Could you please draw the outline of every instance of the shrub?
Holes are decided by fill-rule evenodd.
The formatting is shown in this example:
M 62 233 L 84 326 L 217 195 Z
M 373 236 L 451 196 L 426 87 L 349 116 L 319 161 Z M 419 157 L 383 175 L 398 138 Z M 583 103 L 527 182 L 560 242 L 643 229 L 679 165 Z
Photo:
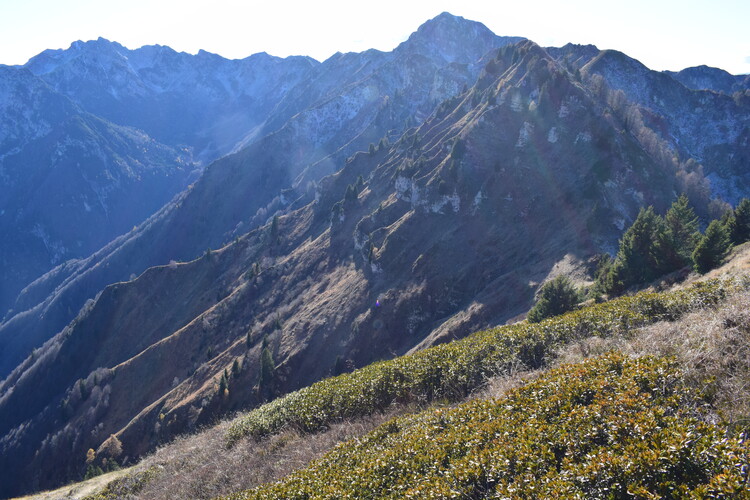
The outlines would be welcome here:
M 580 295 L 568 277 L 561 275 L 543 284 L 540 290 L 539 299 L 529 312 L 527 318 L 529 322 L 536 323 L 546 318 L 559 315 L 574 309 L 580 299 Z
M 555 349 L 568 342 L 592 336 L 606 337 L 625 333 L 630 329 L 663 320 L 673 320 L 694 309 L 714 305 L 738 288 L 750 288 L 750 283 L 739 280 L 710 280 L 685 289 L 666 293 L 641 293 L 598 304 L 533 324 L 521 323 L 475 333 L 459 341 L 437 346 L 405 356 L 373 364 L 346 374 L 326 379 L 267 403 L 237 418 L 229 427 L 226 437 L 228 447 L 245 436 L 258 437 L 274 433 L 287 426 L 305 432 L 314 432 L 324 429 L 333 422 L 383 411 L 394 402 L 426 402 L 435 400 L 458 401 L 481 386 L 489 377 L 509 372 L 519 362 L 531 368 L 543 366 L 546 357 Z
M 616 353 L 555 370 L 495 401 L 475 400 L 452 409 L 429 410 L 416 415 L 391 420 L 363 438 L 340 445 L 317 462 L 279 482 L 229 497 L 233 499 L 307 498 L 747 498 L 750 442 L 726 436 L 726 429 L 700 421 L 699 401 L 683 384 L 676 363 L 656 358 L 631 359 Z

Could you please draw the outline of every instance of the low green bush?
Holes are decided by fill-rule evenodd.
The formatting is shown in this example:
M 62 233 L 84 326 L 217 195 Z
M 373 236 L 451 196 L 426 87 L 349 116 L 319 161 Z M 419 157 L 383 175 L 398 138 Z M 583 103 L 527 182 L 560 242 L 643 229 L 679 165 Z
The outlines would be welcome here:
M 727 436 L 725 429 L 702 420 L 700 400 L 682 383 L 678 367 L 669 360 L 653 358 L 631 359 L 616 352 L 578 364 L 561 367 L 495 401 L 475 400 L 452 409 L 431 410 L 390 421 L 363 438 L 343 444 L 309 466 L 272 485 L 233 495 L 230 499 L 393 498 L 749 498 L 750 442 Z
M 436 399 L 458 401 L 481 386 L 489 377 L 507 372 L 519 362 L 530 368 L 540 368 L 552 351 L 564 343 L 591 336 L 603 337 L 625 333 L 630 329 L 663 320 L 673 320 L 692 310 L 717 304 L 733 291 L 750 286 L 748 280 L 731 279 L 701 282 L 687 289 L 664 293 L 644 292 L 589 307 L 533 324 L 521 323 L 475 333 L 462 340 L 438 346 L 391 360 L 376 363 L 350 373 L 324 380 L 263 405 L 238 418 L 227 431 L 226 438 L 228 446 L 245 437 L 259 437 L 277 432 L 284 427 L 293 427 L 307 433 L 324 429 L 333 422 L 366 415 L 382 410 L 395 402 L 431 401 Z

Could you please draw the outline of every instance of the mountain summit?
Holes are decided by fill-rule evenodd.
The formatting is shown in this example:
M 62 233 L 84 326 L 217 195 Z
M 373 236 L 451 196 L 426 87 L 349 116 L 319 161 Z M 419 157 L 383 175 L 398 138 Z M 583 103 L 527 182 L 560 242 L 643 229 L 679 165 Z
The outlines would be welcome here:
M 498 37 L 482 23 L 468 20 L 462 17 L 444 12 L 423 24 L 404 42 L 395 49 L 396 53 L 428 54 L 433 58 L 438 58 L 444 63 L 474 63 L 491 50 L 508 43 L 515 43 L 524 39 L 520 37 Z

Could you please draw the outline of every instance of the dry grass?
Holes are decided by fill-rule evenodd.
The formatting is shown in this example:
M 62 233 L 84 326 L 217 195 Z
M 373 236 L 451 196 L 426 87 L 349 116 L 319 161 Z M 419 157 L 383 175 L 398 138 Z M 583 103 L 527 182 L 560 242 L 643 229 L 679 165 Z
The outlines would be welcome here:
M 688 314 L 676 322 L 660 322 L 635 331 L 627 338 L 619 337 L 604 339 L 594 337 L 566 346 L 558 352 L 554 364 L 571 363 L 602 354 L 611 350 L 618 350 L 633 356 L 650 355 L 675 357 L 683 368 L 686 381 L 701 392 L 715 410 L 715 416 L 741 428 L 749 428 L 750 408 L 750 292 L 745 291 L 736 294 L 715 309 L 705 309 Z
M 228 494 L 278 480 L 296 470 L 306 466 L 341 442 L 362 436 L 381 424 L 399 414 L 406 412 L 408 408 L 394 408 L 390 412 L 332 425 L 327 431 L 315 434 L 304 434 L 291 430 L 260 440 L 244 439 L 230 449 L 225 448 L 224 436 L 231 421 L 227 420 L 213 427 L 196 434 L 182 437 L 161 448 L 134 467 L 128 476 L 110 484 L 103 492 L 89 498 L 108 499 L 120 498 L 153 500 L 178 498 L 207 499 Z
M 118 479 L 130 473 L 129 468 L 103 474 L 88 480 L 62 487 L 55 490 L 46 491 L 27 496 L 17 498 L 16 500 L 57 500 L 61 499 L 70 500 L 80 500 L 99 491 L 109 483 Z
M 325 432 L 303 435 L 291 429 L 261 440 L 243 439 L 228 451 L 224 446 L 225 433 L 231 422 L 227 421 L 197 434 L 180 438 L 158 450 L 132 469 L 130 474 L 110 485 L 104 494 L 92 498 L 137 498 L 160 499 L 183 498 L 213 498 L 278 480 L 320 457 L 339 443 L 362 436 L 397 414 L 409 413 L 416 408 L 394 407 L 387 413 L 333 425 Z M 594 337 L 570 344 L 554 354 L 546 366 L 552 367 L 565 363 L 573 363 L 617 349 L 632 356 L 652 355 L 676 357 L 684 368 L 686 380 L 704 393 L 713 406 L 716 418 L 723 418 L 741 428 L 747 428 L 750 414 L 750 291 L 736 294 L 715 309 L 704 309 L 687 315 L 675 322 L 663 322 L 630 332 L 629 336 L 604 339 Z M 520 364 L 507 374 L 493 378 L 470 398 L 497 398 L 541 374 L 542 370 L 530 371 Z M 750 257 L 750 245 L 740 255 Z

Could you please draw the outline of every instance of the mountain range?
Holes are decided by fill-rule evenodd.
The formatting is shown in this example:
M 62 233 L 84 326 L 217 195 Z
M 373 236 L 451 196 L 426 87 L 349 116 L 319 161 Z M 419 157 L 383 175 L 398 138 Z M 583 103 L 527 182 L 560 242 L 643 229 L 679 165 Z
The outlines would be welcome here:
M 81 476 L 88 451 L 117 435 L 125 462 L 233 410 L 256 406 L 269 396 L 301 388 L 329 375 L 462 337 L 481 328 L 512 320 L 527 311 L 539 283 L 563 271 L 591 276 L 597 253 L 613 251 L 622 232 L 645 204 L 663 212 L 678 193 L 686 193 L 705 221 L 750 192 L 746 168 L 750 153 L 750 92 L 747 79 L 710 68 L 693 68 L 677 73 L 655 72 L 622 53 L 583 46 L 545 48 L 519 37 L 498 37 L 483 25 L 444 13 L 424 24 L 394 51 L 338 54 L 321 63 L 308 58 L 275 58 L 262 53 L 234 62 L 203 52 L 191 57 L 160 46 L 130 50 L 102 39 L 40 54 L 21 67 L 0 67 L 0 115 L 3 121 L 0 160 L 3 193 L 0 220 L 4 272 L 0 305 L 10 310 L 0 324 L 0 454 L 1 496 L 50 487 Z M 274 375 L 271 385 L 260 378 L 265 351 L 272 355 Z M 234 385 L 225 391 L 219 380 L 231 370 Z

